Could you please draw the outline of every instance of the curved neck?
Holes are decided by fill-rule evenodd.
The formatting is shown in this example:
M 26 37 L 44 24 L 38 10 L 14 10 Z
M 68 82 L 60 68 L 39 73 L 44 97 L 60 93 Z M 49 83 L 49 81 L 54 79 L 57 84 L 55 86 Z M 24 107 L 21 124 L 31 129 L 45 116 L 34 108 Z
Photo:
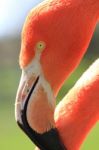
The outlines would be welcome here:
M 64 68 L 66 68 L 65 71 L 60 71 L 64 77 L 63 78 L 62 77 L 63 81 L 61 81 L 61 85 L 64 81 L 72 72 L 78 65 L 80 62 L 86 51 L 92 37 L 93 33 L 95 29 L 95 27 L 99 19 L 99 0 L 83 0 L 79 2 L 79 0 L 70 0 L 72 2 L 70 3 L 74 3 L 75 1 L 76 5 L 78 1 L 78 5 L 74 6 L 76 7 L 72 6 L 75 8 L 74 13 L 75 16 L 73 16 L 72 23 L 70 24 L 74 24 L 74 27 L 71 26 L 72 32 L 69 30 L 69 34 L 67 35 L 70 35 L 70 32 L 73 35 L 77 35 L 78 33 L 78 37 L 76 40 L 76 36 L 71 38 L 70 41 L 72 43 L 73 43 L 74 40 L 74 45 L 72 44 L 72 48 L 68 50 L 66 57 L 63 59 Z M 77 48 L 77 45 L 81 45 L 79 46 Z M 57 78 L 59 79 L 58 81 L 62 78 Z M 82 28 L 82 31 L 79 29 Z M 69 43 L 67 39 L 66 41 Z M 65 56 L 65 52 L 64 55 L 62 56 Z M 66 0 L 66 1 L 70 1 L 68 0 Z M 77 13 L 78 15 L 78 16 L 76 15 Z M 71 45 L 67 44 L 71 47 L 70 45 Z M 67 21 L 68 23 L 68 18 Z M 65 31 L 64 34 L 65 36 Z M 61 52 L 62 54 L 62 49 Z M 65 59 L 66 61 L 64 62 Z M 65 62 L 66 62 L 66 66 L 65 63 Z M 74 28 L 74 32 L 73 30 Z M 75 37 L 75 41 L 74 39 Z M 72 59 L 74 58 L 74 60 Z M 63 67 L 59 67 L 61 68 Z M 59 69 L 61 70 L 63 69 Z M 57 85 L 56 87 L 58 87 Z M 59 88 L 60 89 L 61 86 Z M 84 33 L 81 33 L 82 32 Z M 69 37 L 68 38 L 69 40 Z M 73 58 L 72 57 L 73 55 Z M 69 58 L 70 57 L 72 58 Z
M 60 102 L 55 111 L 55 114 L 56 126 L 58 129 L 61 136 L 62 140 L 69 150 L 78 150 L 86 137 L 90 130 L 93 126 L 99 119 L 99 78 L 99 59 L 97 59 L 92 65 L 82 76 L 75 85 L 69 92 L 64 99 Z M 89 77 L 90 75 L 90 79 Z
M 95 15 L 97 20 L 98 20 L 99 16 L 99 0 L 85 0 L 83 3 L 85 7 L 86 4 L 86 9 L 89 9 L 91 11 L 89 12 L 93 14 L 91 15 Z

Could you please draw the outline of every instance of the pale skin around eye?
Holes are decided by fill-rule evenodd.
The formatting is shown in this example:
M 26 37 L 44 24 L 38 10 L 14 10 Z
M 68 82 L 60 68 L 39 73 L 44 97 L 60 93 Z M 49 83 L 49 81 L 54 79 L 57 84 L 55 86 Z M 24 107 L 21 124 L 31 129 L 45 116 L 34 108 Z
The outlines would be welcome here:
M 38 43 L 37 41 L 36 48 L 35 47 L 36 51 L 42 52 L 45 48 L 46 47 L 46 43 L 43 41 L 39 41 Z

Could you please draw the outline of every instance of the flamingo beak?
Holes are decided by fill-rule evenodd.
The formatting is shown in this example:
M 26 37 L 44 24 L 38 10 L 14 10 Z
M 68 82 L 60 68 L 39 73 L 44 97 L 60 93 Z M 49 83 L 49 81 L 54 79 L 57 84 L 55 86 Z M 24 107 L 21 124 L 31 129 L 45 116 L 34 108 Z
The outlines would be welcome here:
M 39 97 L 44 100 L 41 101 L 44 102 L 45 95 L 46 93 L 42 91 L 40 92 L 40 88 L 43 89 L 38 85 L 42 85 L 41 84 L 41 83 L 39 84 L 40 80 L 41 80 L 41 76 L 40 75 L 36 76 L 34 75 L 26 77 L 24 73 L 22 73 L 22 74 L 18 90 L 16 98 L 15 110 L 15 114 L 16 120 L 19 126 L 27 135 L 32 141 L 34 143 L 42 150 L 65 150 L 64 145 L 62 144 L 58 134 L 58 132 L 56 128 L 54 126 L 47 130 L 45 131 L 47 132 L 42 132 L 40 133 L 35 130 L 34 129 L 32 125 L 34 122 L 32 121 L 37 119 L 38 115 L 35 115 L 38 109 L 38 104 L 33 108 L 34 103 L 36 102 L 36 98 Z M 41 114 L 44 110 L 45 116 L 44 114 L 38 119 L 37 123 L 39 126 L 39 119 L 42 127 L 42 122 L 44 125 L 44 120 L 51 120 L 51 123 L 54 122 L 54 109 L 51 109 L 51 107 L 46 105 L 46 103 L 42 103 L 44 104 L 46 108 L 41 109 L 43 107 L 40 108 L 41 112 L 38 112 Z M 31 116 L 30 119 L 30 123 L 28 117 Z M 31 106 L 29 108 L 29 104 L 30 102 Z M 37 92 L 37 96 L 33 96 L 36 94 Z M 38 97 L 39 93 L 41 93 L 40 97 L 39 95 Z M 33 115 L 35 116 L 33 120 L 33 116 Z M 47 110 L 48 112 L 48 113 L 46 112 Z M 43 97 L 41 96 L 44 95 Z M 29 116 L 28 114 L 29 111 Z M 45 100 L 46 102 L 46 99 Z
M 39 75 L 38 77 L 34 76 L 28 77 L 23 73 L 25 72 L 22 72 L 21 78 L 18 89 L 16 97 L 15 110 L 15 115 L 16 121 L 20 122 L 21 124 L 22 122 L 21 114 L 24 108 L 27 101 L 27 99 L 30 99 L 28 97 L 32 96 L 30 95 L 30 91 L 32 90 L 31 95 L 33 91 L 34 90 L 37 83 L 39 79 Z

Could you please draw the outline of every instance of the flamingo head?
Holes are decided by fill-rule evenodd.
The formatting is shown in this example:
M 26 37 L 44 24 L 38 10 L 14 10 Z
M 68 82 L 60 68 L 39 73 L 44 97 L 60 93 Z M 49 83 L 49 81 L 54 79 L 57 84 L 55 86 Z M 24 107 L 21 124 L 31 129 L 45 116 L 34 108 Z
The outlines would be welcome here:
M 22 74 L 17 94 L 16 98 L 16 102 L 15 113 L 16 119 L 19 125 L 32 140 L 37 145 L 43 150 L 43 146 L 41 146 L 42 144 L 43 143 L 45 148 L 45 143 L 48 143 L 48 147 L 46 147 L 46 149 L 52 145 L 54 144 L 52 143 L 51 143 L 47 140 L 53 136 L 53 141 L 57 150 L 59 149 L 63 150 L 62 145 L 59 138 L 57 130 L 55 128 L 54 117 L 55 101 L 55 97 L 57 86 L 60 82 L 57 76 L 60 76 L 56 73 L 59 71 L 59 66 L 61 69 L 60 62 L 61 61 L 63 64 L 62 57 L 60 57 L 60 52 L 59 50 L 64 42 L 60 42 L 58 35 L 58 31 L 57 33 L 55 27 L 51 27 L 52 21 L 54 16 L 49 13 L 48 14 L 41 11 L 40 15 L 39 16 L 38 9 L 34 11 L 35 10 L 32 10 L 27 18 L 23 28 L 22 35 L 22 42 L 21 47 L 20 58 L 19 62 L 22 69 Z M 58 61 L 57 62 L 57 57 L 61 58 L 61 60 Z M 43 142 L 41 143 L 40 144 L 42 138 L 43 136 Z
M 35 10 L 33 9 L 28 16 L 24 25 L 22 33 L 22 40 L 20 56 L 20 65 L 23 71 L 24 70 L 29 70 L 30 73 L 30 70 L 32 74 L 32 78 L 34 75 L 34 78 L 41 75 L 42 74 L 44 78 L 48 83 L 50 86 L 52 90 L 54 95 L 57 93 L 65 77 L 64 64 L 66 64 L 65 61 L 66 55 L 65 53 L 67 48 L 65 47 L 67 46 L 66 43 L 65 39 L 67 32 L 66 34 L 65 27 L 65 23 L 61 24 L 62 20 L 58 18 L 59 12 L 59 11 L 55 13 L 56 12 L 51 11 L 51 10 L 47 12 L 47 8 L 45 9 L 43 13 L 43 8 L 42 10 L 38 10 L 42 8 L 41 5 L 39 9 L 39 7 L 35 8 Z M 64 19 L 63 17 L 63 21 L 64 23 Z M 61 29 L 62 27 L 62 31 Z
M 38 145 L 38 140 L 41 146 L 43 142 L 45 148 L 46 143 L 50 144 L 44 149 L 40 147 L 43 150 L 48 149 L 50 146 L 55 144 L 56 149 L 60 148 L 62 150 L 64 149 L 57 135 L 57 131 L 55 129 L 54 115 L 55 105 L 55 97 L 59 89 L 68 75 L 77 65 L 81 59 L 84 54 L 86 48 L 92 33 L 95 22 L 93 19 L 93 24 L 91 24 L 90 15 L 85 16 L 81 13 L 82 17 L 79 15 L 73 15 L 79 13 L 78 8 L 79 5 L 75 5 L 74 1 L 66 1 L 66 3 L 60 0 L 58 4 L 53 1 L 46 1 L 42 3 L 31 11 L 26 19 L 23 29 L 22 34 L 22 39 L 20 57 L 20 66 L 22 69 L 22 74 L 17 94 L 16 99 L 16 104 L 15 111 L 16 119 L 19 125 L 32 140 Z M 52 132 L 54 136 L 52 143 L 47 140 L 52 137 Z M 43 134 L 43 141 L 41 144 L 42 138 Z M 82 11 L 82 4 L 81 9 Z

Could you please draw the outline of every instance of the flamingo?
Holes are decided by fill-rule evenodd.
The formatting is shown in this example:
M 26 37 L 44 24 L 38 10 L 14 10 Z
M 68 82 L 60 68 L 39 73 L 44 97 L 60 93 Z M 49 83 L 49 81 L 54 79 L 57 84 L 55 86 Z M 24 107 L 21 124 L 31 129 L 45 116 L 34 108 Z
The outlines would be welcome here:
M 90 41 L 99 17 L 99 0 L 63 0 L 46 0 L 33 9 L 32 9 L 26 19 L 22 32 L 22 39 L 20 57 L 19 63 L 22 70 L 22 74 L 19 86 L 17 93 L 15 107 L 15 117 L 18 124 L 21 128 L 38 147 L 42 150 L 74 150 L 78 149 L 79 141 L 82 138 L 80 131 L 75 128 L 81 125 L 79 129 L 83 129 L 88 122 L 88 127 L 87 132 L 90 127 L 97 119 L 90 124 L 90 121 L 86 120 L 86 116 L 85 119 L 76 118 L 76 115 L 82 117 L 79 113 L 87 106 L 87 111 L 91 106 L 86 104 L 87 102 L 87 97 L 85 100 L 83 95 L 87 96 L 86 92 L 82 95 L 84 89 L 79 87 L 80 88 L 74 88 L 74 92 L 70 92 L 69 96 L 66 97 L 66 103 L 63 98 L 62 105 L 60 104 L 55 110 L 55 99 L 59 90 L 65 81 L 77 66 L 81 60 L 85 53 Z M 82 101 L 79 101 L 73 93 L 77 93 L 78 90 Z M 78 102 L 74 108 L 74 103 L 67 104 L 69 100 L 71 102 L 73 98 L 75 103 L 76 99 Z M 89 120 L 91 120 L 93 117 L 90 109 L 89 114 Z M 97 82 L 92 83 L 94 84 L 97 90 L 98 87 Z M 75 138 L 74 134 L 77 130 L 76 138 Z M 72 121 L 71 117 L 75 118 L 74 121 Z M 68 132 L 69 126 L 72 128 Z M 74 115 L 72 116 L 70 112 L 73 112 Z M 98 77 L 97 73 L 94 77 Z M 81 108 L 80 107 L 81 103 L 83 104 Z M 79 140 L 74 142 L 77 138 Z M 88 83 L 90 88 L 90 81 L 89 83 Z M 76 123 L 72 124 L 72 122 L 76 122 Z M 95 92 L 93 94 L 95 97 Z M 63 132 L 66 130 L 66 133 Z M 79 139 L 80 134 L 81 138 Z M 90 91 L 94 88 L 90 89 Z M 83 85 L 80 86 L 83 87 Z
M 55 110 L 55 116 L 54 114 L 55 123 L 60 135 L 62 140 L 64 144 L 68 149 L 69 150 L 78 150 L 83 142 L 86 136 L 95 123 L 99 120 L 99 92 L 98 94 L 99 88 L 99 59 L 97 59 L 85 72 L 77 82 L 75 85 L 68 93 L 64 98 L 58 105 Z M 37 150 L 39 149 L 37 148 L 36 148 Z

